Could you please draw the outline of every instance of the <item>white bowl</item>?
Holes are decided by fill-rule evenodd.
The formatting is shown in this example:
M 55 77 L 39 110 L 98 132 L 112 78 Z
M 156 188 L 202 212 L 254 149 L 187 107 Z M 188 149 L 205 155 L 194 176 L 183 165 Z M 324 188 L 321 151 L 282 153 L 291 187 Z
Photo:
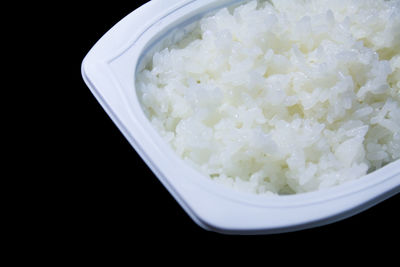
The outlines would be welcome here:
M 288 196 L 266 197 L 237 192 L 206 178 L 185 164 L 163 140 L 152 126 L 142 111 L 135 91 L 135 75 L 150 52 L 159 47 L 160 40 L 173 41 L 176 36 L 185 32 L 188 25 L 209 11 L 241 0 L 152 0 L 130 14 L 118 23 L 98 41 L 85 58 L 82 64 L 82 74 L 86 83 L 102 106 L 131 144 L 159 179 L 194 221 L 203 228 L 224 233 L 252 234 L 286 232 L 327 224 L 350 216 L 368 208 L 400 191 L 400 159 L 360 179 L 321 191 Z

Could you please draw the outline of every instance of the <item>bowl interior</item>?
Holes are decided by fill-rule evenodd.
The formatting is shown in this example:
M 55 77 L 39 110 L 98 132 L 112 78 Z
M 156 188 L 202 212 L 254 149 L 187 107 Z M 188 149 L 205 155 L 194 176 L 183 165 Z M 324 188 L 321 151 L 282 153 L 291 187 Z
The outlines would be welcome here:
M 153 53 L 181 39 L 184 35 L 192 30 L 196 22 L 202 17 L 222 7 L 243 2 L 239 0 L 226 0 L 222 1 L 204 0 L 202 1 L 184 1 L 167 12 L 162 12 L 147 23 L 139 33 L 123 47 L 108 62 L 112 74 L 119 85 L 121 97 L 124 101 L 124 107 L 132 120 L 137 120 L 148 136 L 148 140 L 161 151 L 166 154 L 170 164 L 176 165 L 180 169 L 181 175 L 183 175 L 206 190 L 228 198 L 242 201 L 252 205 L 263 206 L 302 205 L 324 201 L 360 191 L 394 175 L 398 175 L 400 167 L 400 161 L 398 160 L 360 179 L 321 191 L 292 195 L 279 196 L 279 202 L 274 198 L 266 199 L 259 196 L 238 192 L 215 183 L 205 178 L 187 166 L 185 162 L 178 158 L 172 150 L 161 138 L 149 122 L 144 113 L 139 102 L 135 86 L 136 74 L 144 68 L 151 58 Z

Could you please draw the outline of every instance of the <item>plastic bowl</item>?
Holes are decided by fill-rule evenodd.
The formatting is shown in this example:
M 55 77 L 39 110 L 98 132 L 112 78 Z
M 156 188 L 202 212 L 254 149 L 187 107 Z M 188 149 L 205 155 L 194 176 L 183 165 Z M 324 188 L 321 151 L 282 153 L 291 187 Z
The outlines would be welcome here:
M 198 19 L 207 12 L 231 4 L 241 2 L 237 0 L 153 0 L 134 11 L 118 23 L 98 41 L 85 58 L 82 64 L 82 75 L 87 85 L 99 102 L 127 139 L 162 183 L 194 221 L 205 229 L 223 233 L 250 234 L 263 234 L 293 231 L 331 223 L 358 213 L 399 192 L 400 188 L 400 159 L 364 177 L 326 190 L 287 196 L 265 197 L 235 191 L 206 178 L 187 165 L 175 153 L 161 138 L 145 116 L 137 97 L 135 87 L 135 75 L 146 60 L 146 55 L 159 47 L 160 41 L 171 42 L 175 37 L 185 33 L 191 22 Z

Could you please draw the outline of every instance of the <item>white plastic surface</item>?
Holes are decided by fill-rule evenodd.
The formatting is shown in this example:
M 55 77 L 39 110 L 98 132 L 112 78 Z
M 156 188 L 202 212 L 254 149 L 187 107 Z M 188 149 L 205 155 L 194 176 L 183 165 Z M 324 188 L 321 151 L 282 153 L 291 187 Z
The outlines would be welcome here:
M 400 191 L 400 159 L 360 179 L 321 191 L 296 195 L 273 197 L 264 197 L 237 192 L 213 182 L 186 165 L 162 139 L 144 115 L 137 98 L 134 80 L 139 63 L 160 38 L 174 29 L 183 29 L 185 25 L 198 18 L 205 12 L 241 0 L 152 0 L 123 19 L 101 38 L 84 59 L 82 66 L 82 74 L 86 83 L 99 102 L 127 139 L 163 184 L 197 224 L 206 229 L 224 233 L 250 234 L 286 232 L 327 224 L 350 216 L 368 208 Z

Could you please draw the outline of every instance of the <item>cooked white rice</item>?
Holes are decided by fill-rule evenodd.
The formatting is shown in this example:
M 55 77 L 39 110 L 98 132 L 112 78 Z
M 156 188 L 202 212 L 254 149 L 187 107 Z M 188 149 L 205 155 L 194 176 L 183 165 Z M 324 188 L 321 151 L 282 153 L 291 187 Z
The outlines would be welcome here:
M 141 101 L 149 120 L 180 157 L 211 179 L 239 190 L 260 194 L 269 193 L 287 194 L 312 191 L 333 186 L 363 176 L 400 157 L 400 0 L 287 0 L 257 1 L 253 0 L 233 8 L 219 10 L 216 14 L 201 19 L 193 32 L 177 43 L 155 53 L 147 68 L 138 74 L 136 83 Z

